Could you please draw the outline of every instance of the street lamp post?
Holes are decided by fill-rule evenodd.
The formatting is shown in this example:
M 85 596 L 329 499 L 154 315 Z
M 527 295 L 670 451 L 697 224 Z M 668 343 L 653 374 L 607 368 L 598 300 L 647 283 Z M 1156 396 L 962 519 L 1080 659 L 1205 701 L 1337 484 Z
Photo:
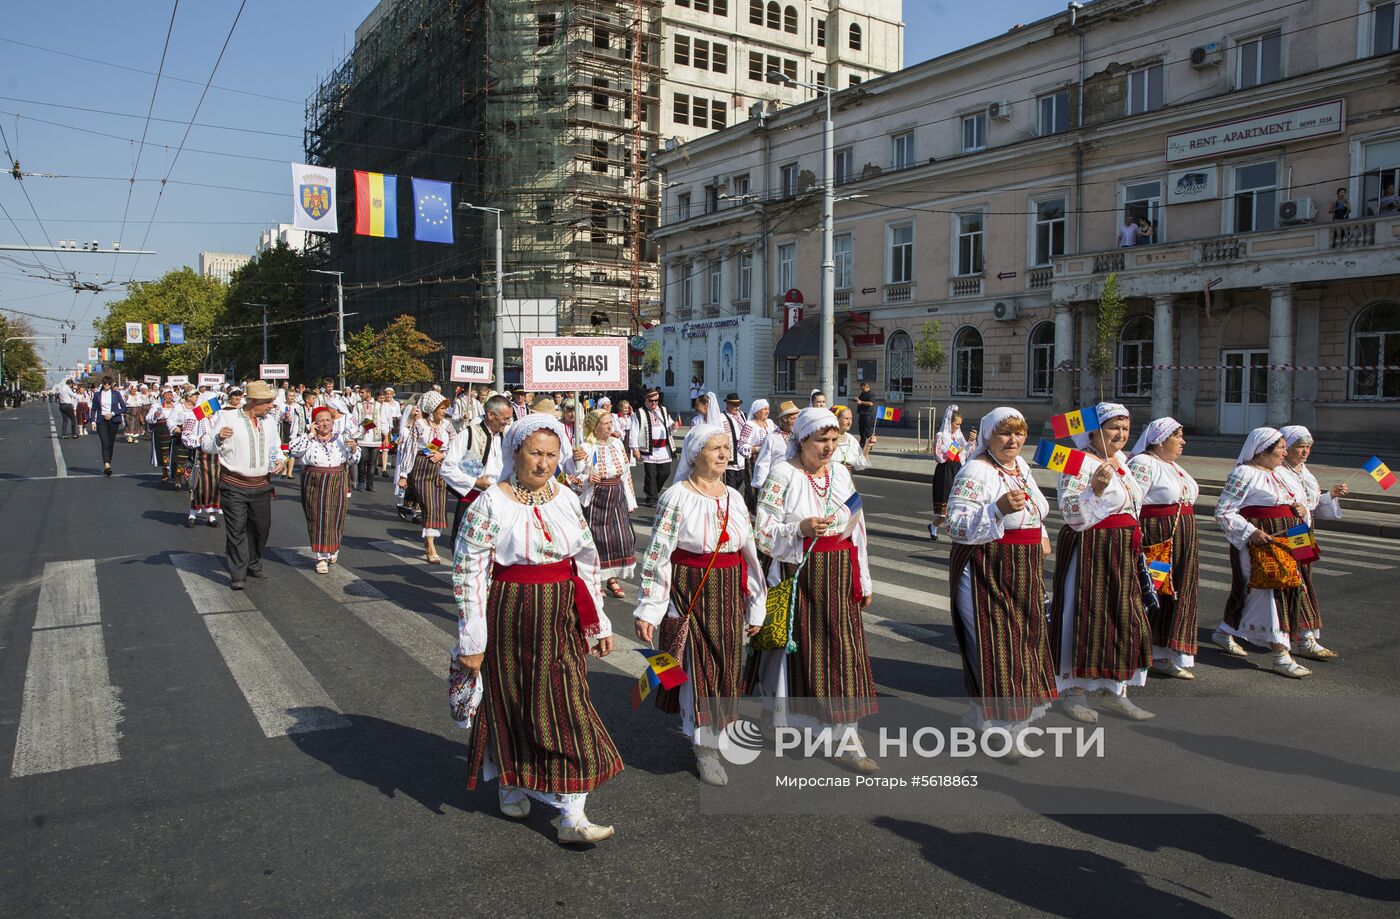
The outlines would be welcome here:
M 504 325 L 503 290 L 504 279 L 502 219 L 503 209 L 477 205 L 461 202 L 459 208 L 491 213 L 495 215 L 495 246 L 496 280 L 494 328 L 494 346 L 493 357 L 498 390 L 504 393 L 507 389 L 505 374 L 504 343 L 503 329 Z
M 262 335 L 262 341 L 263 345 L 262 354 L 262 364 L 270 363 L 269 350 L 268 313 L 268 304 L 244 302 L 242 305 L 261 308 L 263 312 Z
M 311 272 L 337 276 L 337 324 L 338 388 L 343 391 L 345 384 L 345 360 L 346 350 L 344 330 L 343 271 L 336 271 L 313 269 Z
M 823 133 L 822 253 L 819 332 L 819 371 L 818 386 L 826 395 L 829 405 L 835 401 L 834 376 L 834 202 L 834 124 L 832 114 L 832 89 L 826 86 L 798 81 L 776 71 L 769 71 L 768 76 L 791 86 L 811 89 L 825 96 L 825 111 Z

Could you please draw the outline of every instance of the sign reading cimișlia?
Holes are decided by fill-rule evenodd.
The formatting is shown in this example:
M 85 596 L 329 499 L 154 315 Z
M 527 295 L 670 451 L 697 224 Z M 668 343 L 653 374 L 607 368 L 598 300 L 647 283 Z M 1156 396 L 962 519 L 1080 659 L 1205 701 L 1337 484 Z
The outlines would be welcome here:
M 523 376 L 525 389 L 535 391 L 616 390 L 627 389 L 627 339 L 623 337 L 552 337 L 552 338 L 522 338 Z
M 1167 141 L 1166 161 L 1170 163 L 1246 150 L 1341 132 L 1344 126 L 1344 101 L 1337 99 L 1305 106 L 1213 124 L 1169 135 Z
M 453 355 L 452 360 L 450 378 L 451 382 L 490 382 L 493 378 L 493 370 L 494 360 L 490 359 Z

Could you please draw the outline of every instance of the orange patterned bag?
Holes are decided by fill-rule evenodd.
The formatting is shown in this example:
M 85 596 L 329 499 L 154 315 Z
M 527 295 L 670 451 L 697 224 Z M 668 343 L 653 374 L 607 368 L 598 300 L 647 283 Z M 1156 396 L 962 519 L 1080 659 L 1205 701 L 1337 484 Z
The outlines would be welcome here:
M 1173 542 L 1171 537 L 1164 541 L 1153 545 L 1144 545 L 1142 550 L 1146 560 L 1149 564 L 1153 562 L 1164 562 L 1171 566 Z M 1155 589 L 1159 595 L 1174 596 L 1172 575 L 1169 571 L 1163 584 Z
M 1251 571 L 1248 586 L 1252 589 L 1265 589 L 1272 590 L 1302 587 L 1302 579 L 1295 559 L 1284 541 L 1273 536 L 1268 544 L 1261 546 L 1249 544 Z

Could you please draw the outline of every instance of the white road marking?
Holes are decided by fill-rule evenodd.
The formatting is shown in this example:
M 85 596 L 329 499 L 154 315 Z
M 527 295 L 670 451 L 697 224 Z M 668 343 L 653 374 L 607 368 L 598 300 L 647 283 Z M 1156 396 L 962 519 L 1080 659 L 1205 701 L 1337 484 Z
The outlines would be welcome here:
M 14 777 L 46 773 L 119 760 L 119 725 L 123 713 L 116 689 L 111 685 L 97 603 L 95 565 L 91 560 L 47 564 L 39 600 L 23 693 L 21 713 L 11 772 Z M 92 601 L 70 615 L 61 608 L 72 599 L 69 578 L 91 591 Z
M 229 612 L 248 612 L 257 610 L 246 591 L 233 591 L 229 588 L 230 578 L 222 560 L 217 556 L 209 554 L 173 553 L 169 557 L 176 568 L 181 581 L 197 612 L 202 615 Z
M 61 450 L 58 430 L 55 424 L 52 411 L 48 413 L 48 418 L 52 441 L 52 446 L 56 469 L 56 478 L 67 478 L 67 468 Z

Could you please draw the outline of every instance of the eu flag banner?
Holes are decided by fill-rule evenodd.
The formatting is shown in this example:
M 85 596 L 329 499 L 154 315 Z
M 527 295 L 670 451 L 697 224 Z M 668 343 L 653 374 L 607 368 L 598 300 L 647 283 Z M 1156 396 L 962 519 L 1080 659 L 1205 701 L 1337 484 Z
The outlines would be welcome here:
M 1056 439 L 1062 439 L 1077 434 L 1087 433 L 1100 429 L 1099 421 L 1096 408 L 1091 406 L 1060 415 L 1052 416 L 1050 420 L 1053 433 Z
M 355 234 L 386 238 L 397 238 L 397 201 L 396 196 L 397 176 L 356 170 L 354 174 L 355 200 Z
M 114 349 L 114 357 L 113 359 L 117 362 L 124 362 L 124 349 Z
M 421 241 L 453 244 L 453 237 L 451 182 L 429 180 L 413 177 L 412 182 L 415 223 L 415 238 Z
M 1052 441 L 1041 441 L 1038 446 L 1034 458 L 1034 462 L 1042 467 L 1068 475 L 1077 475 L 1087 454 L 1080 451 L 1056 444 Z
M 1374 456 L 1363 465 L 1363 469 L 1375 480 L 1382 490 L 1387 490 L 1396 483 L 1396 476 L 1378 457 Z
M 185 337 L 183 325 L 175 324 L 166 326 L 166 341 L 171 344 L 185 344 Z

